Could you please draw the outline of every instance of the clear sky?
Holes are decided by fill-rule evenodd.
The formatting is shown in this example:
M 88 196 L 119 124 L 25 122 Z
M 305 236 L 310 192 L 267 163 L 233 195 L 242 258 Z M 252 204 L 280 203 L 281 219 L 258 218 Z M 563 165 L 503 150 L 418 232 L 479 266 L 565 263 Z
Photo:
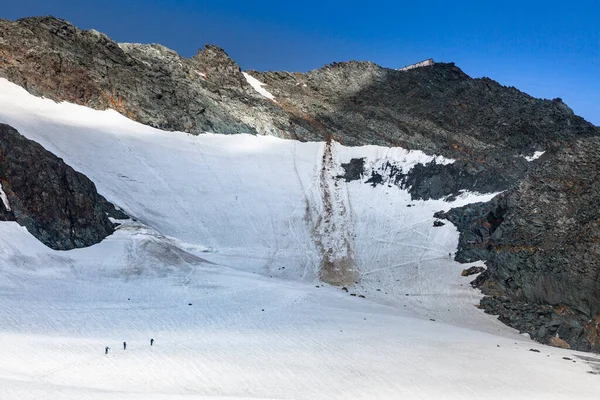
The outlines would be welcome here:
M 356 1 L 214 0 L 195 1 L 189 0 L 21 0 L 15 1 L 1 0 L 0 18 L 13 19 L 36 15 L 52 15 L 68 20 L 83 29 L 94 28 L 121 42 L 160 43 L 175 50 L 184 56 L 191 56 L 206 43 L 220 45 L 243 69 L 307 71 L 335 61 L 370 60 L 386 67 L 396 68 L 428 58 L 446 62 L 454 62 L 472 77 L 488 76 L 502 84 L 514 86 L 536 97 L 551 98 L 560 97 L 579 114 L 600 126 L 600 0 L 523 0 L 471 1 L 467 0 L 393 1 L 370 0 Z

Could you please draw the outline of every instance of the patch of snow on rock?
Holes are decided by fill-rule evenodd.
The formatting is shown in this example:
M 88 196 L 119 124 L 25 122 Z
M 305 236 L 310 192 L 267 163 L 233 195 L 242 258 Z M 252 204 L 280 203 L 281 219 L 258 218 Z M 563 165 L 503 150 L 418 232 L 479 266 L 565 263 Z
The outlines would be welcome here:
M 539 158 L 546 152 L 542 151 L 537 151 L 531 156 L 524 156 L 525 159 L 529 162 L 531 162 L 538 159 Z
M 11 211 L 10 205 L 6 194 L 3 189 L 1 182 L 0 184 L 0 198 L 2 201 L 6 210 L 9 211 Z
M 267 98 L 274 101 L 275 97 L 263 87 L 265 84 L 259 81 L 255 78 L 248 74 L 244 72 L 243 73 L 243 74 L 249 84 L 260 94 L 266 98 Z

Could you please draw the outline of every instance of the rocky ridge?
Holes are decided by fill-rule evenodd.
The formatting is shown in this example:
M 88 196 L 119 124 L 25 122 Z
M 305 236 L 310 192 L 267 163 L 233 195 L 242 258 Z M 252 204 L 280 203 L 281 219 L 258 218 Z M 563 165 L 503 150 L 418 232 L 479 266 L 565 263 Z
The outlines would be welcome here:
M 279 134 L 280 130 L 293 131 L 298 128 L 290 125 L 284 114 L 270 102 L 254 92 L 243 76 L 240 68 L 217 46 L 207 46 L 194 57 L 187 59 L 161 45 L 119 44 L 95 30 L 84 31 L 63 20 L 51 17 L 35 17 L 14 21 L 0 20 L 0 75 L 25 88 L 33 94 L 61 101 L 66 101 L 98 109 L 112 108 L 130 118 L 145 124 L 163 129 L 199 133 L 207 131 L 218 133 L 250 133 Z
M 596 206 L 600 201 L 600 187 L 596 177 L 600 169 L 600 137 L 579 140 L 546 156 L 546 160 L 536 165 L 520 183 L 487 203 L 470 205 L 436 215 L 452 221 L 461 232 L 457 260 L 464 262 L 485 260 L 489 269 L 474 282 L 490 297 L 482 301 L 482 306 L 486 311 L 500 315 L 502 320 L 542 342 L 552 344 L 559 338 L 573 348 L 580 350 L 600 350 L 600 212 Z
M 117 210 L 97 192 L 94 184 L 84 175 L 75 171 L 61 160 L 38 144 L 24 137 L 11 127 L 5 124 L 0 124 L 0 179 L 2 199 L 0 203 L 0 221 L 15 221 L 26 228 L 34 236 L 49 247 L 58 250 L 66 250 L 89 246 L 97 243 L 114 232 L 114 225 L 108 217 L 121 219 L 128 218 L 125 214 Z

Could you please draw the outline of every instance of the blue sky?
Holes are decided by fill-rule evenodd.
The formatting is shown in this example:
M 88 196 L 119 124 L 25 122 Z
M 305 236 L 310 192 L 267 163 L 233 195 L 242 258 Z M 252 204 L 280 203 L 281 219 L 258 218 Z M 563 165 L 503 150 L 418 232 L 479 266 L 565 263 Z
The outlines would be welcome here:
M 51 14 L 68 20 L 83 29 L 95 28 L 122 42 L 161 43 L 185 56 L 191 56 L 206 43 L 216 44 L 224 48 L 244 69 L 306 71 L 335 61 L 368 60 L 387 67 L 396 68 L 431 57 L 437 61 L 454 62 L 472 77 L 489 76 L 502 84 L 514 86 L 536 97 L 551 98 L 560 97 L 579 114 L 600 126 L 600 3 L 596 0 L 447 1 L 344 1 L 308 0 L 297 2 L 266 0 L 242 1 L 209 0 L 203 1 L 181 0 L 105 0 L 101 1 L 71 0 L 20 0 L 4 3 L 0 9 L 0 18 L 14 19 L 26 16 Z

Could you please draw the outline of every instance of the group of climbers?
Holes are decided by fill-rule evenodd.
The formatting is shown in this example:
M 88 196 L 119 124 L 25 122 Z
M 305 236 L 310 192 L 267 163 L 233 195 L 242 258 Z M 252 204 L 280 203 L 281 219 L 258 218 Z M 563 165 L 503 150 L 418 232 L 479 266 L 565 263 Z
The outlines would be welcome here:
M 108 353 L 111 347 L 107 346 L 105 348 L 105 354 L 109 354 Z M 124 340 L 123 345 L 123 350 L 126 350 L 127 344 Z M 150 346 L 153 346 L 154 340 L 152 337 L 150 340 Z

